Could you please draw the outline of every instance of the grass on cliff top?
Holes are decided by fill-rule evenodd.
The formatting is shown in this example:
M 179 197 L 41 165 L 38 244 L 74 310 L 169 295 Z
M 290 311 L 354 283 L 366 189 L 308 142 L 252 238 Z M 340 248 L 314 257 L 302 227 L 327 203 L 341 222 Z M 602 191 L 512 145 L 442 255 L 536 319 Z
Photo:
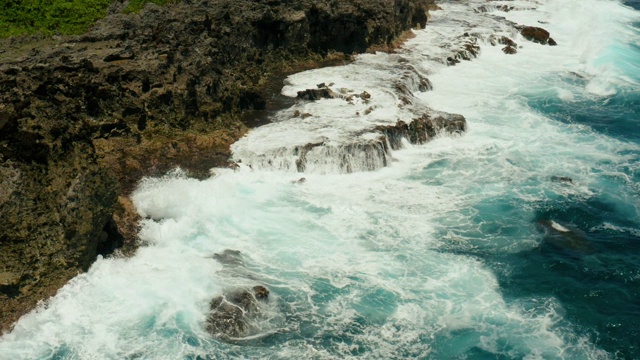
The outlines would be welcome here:
M 128 13 L 137 12 L 141 10 L 146 3 L 150 2 L 161 6 L 173 3 L 176 3 L 181 0 L 131 0 L 124 12 Z
M 53 35 L 57 34 L 66 35 L 74 35 L 86 32 L 91 25 L 106 15 L 107 8 L 114 0 L 0 0 L 0 37 L 5 37 L 36 34 Z M 124 12 L 137 12 L 148 2 L 164 5 L 170 3 L 177 2 L 177 0 L 131 0 Z

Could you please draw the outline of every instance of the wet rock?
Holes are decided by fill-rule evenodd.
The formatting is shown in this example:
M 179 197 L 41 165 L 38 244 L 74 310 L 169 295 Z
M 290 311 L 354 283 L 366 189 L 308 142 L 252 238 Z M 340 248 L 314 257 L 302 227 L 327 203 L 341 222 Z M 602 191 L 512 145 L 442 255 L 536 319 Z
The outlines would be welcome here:
M 251 328 L 250 320 L 259 312 L 259 303 L 268 301 L 269 290 L 263 286 L 256 286 L 249 290 L 239 290 L 214 298 L 210 304 L 210 312 L 207 317 L 206 324 L 206 329 L 212 336 L 230 340 L 236 338 L 245 337 L 250 334 Z
M 466 120 L 462 115 L 454 114 L 446 114 L 442 113 L 435 116 L 425 114 L 421 117 L 415 119 L 409 123 L 402 121 L 398 121 L 396 125 L 390 126 L 380 126 L 376 129 L 384 134 L 392 149 L 396 150 L 402 148 L 402 140 L 403 138 L 414 144 L 422 144 L 428 142 L 440 133 L 451 134 L 460 134 L 466 131 Z
M 293 184 L 301 184 L 306 182 L 306 178 L 303 177 L 297 180 L 292 181 Z
M 227 165 L 228 168 L 233 170 L 236 171 L 240 170 L 240 165 L 236 162 L 229 162 Z
M 497 11 L 508 12 L 514 10 L 513 6 L 504 5 L 498 6 L 489 6 L 483 5 L 475 9 L 476 12 L 480 12 L 482 13 L 486 12 Z
M 339 97 L 337 93 L 325 87 L 326 88 L 312 89 L 307 89 L 302 91 L 298 91 L 297 95 L 297 99 L 311 101 L 315 101 L 321 99 L 328 99 L 335 98 Z
M 563 176 L 551 176 L 551 181 L 555 182 L 568 183 L 573 184 L 573 179 L 569 177 Z
M 338 5 L 326 0 L 280 1 L 210 0 L 178 2 L 167 8 L 149 4 L 138 14 L 123 14 L 123 2 L 114 2 L 106 18 L 96 23 L 88 33 L 78 36 L 0 39 L 0 218 L 0 263 L 5 271 L 21 274 L 15 299 L 0 292 L 0 330 L 6 330 L 18 317 L 32 309 L 38 301 L 48 298 L 69 279 L 88 268 L 100 253 L 106 254 L 121 244 L 132 253 L 137 243 L 137 216 L 125 199 L 142 176 L 159 176 L 178 166 L 199 178 L 206 177 L 213 166 L 225 166 L 230 153 L 229 145 L 244 135 L 248 125 L 241 121 L 240 113 L 267 109 L 273 92 L 278 92 L 286 72 L 330 61 L 329 54 L 362 52 L 374 44 L 388 43 L 413 26 L 426 24 L 429 0 L 346 0 Z M 279 83 L 275 91 L 264 84 Z
M 519 31 L 524 38 L 530 41 L 544 45 L 558 45 L 554 40 L 550 38 L 550 35 L 548 31 L 542 28 L 529 26 L 522 26 L 524 27 L 519 27 Z
M 317 143 L 310 143 L 303 146 L 294 148 L 294 156 L 298 156 L 298 159 L 296 161 L 296 167 L 298 172 L 304 172 L 306 165 L 306 155 L 315 148 L 319 147 L 324 145 L 324 142 L 319 142 Z
M 570 256 L 578 256 L 593 253 L 595 250 L 588 238 L 588 236 L 584 232 L 569 225 L 563 225 L 553 220 L 546 219 L 536 221 L 536 225 L 539 230 L 545 234 L 544 241 L 547 244 L 558 250 L 562 251 Z
M 452 66 L 458 63 L 462 60 L 469 61 L 477 57 L 480 52 L 480 46 L 476 44 L 476 39 L 474 38 L 470 40 L 466 40 L 462 44 L 460 49 L 454 51 L 452 56 L 446 57 L 447 65 Z
M 244 264 L 240 251 L 236 250 L 229 249 L 225 249 L 222 253 L 215 253 L 212 257 L 220 263 L 224 265 L 231 266 L 243 266 Z
M 505 36 L 491 36 L 489 40 L 492 46 L 499 44 L 505 45 L 511 47 L 517 47 L 517 43 L 510 38 Z
M 510 46 L 506 46 L 501 50 L 506 54 L 515 54 L 517 53 L 517 49 L 514 47 Z
M 419 91 L 424 92 L 429 91 L 433 89 L 433 86 L 429 79 L 425 78 L 421 78 L 420 80 L 419 87 Z

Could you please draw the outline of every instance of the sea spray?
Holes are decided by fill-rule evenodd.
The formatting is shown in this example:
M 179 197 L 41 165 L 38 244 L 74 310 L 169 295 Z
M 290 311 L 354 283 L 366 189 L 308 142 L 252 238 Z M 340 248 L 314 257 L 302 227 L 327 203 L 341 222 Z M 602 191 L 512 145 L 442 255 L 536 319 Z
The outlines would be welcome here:
M 144 179 L 132 198 L 144 219 L 140 236 L 145 244 L 133 258 L 99 259 L 87 274 L 80 275 L 37 311 L 22 318 L 13 332 L 1 338 L 0 353 L 14 358 L 152 358 L 156 359 L 293 358 L 592 358 L 637 357 L 634 302 L 638 294 L 639 173 L 640 146 L 633 138 L 613 136 L 585 119 L 577 122 L 571 109 L 574 103 L 595 103 L 634 92 L 634 75 L 625 68 L 634 62 L 606 61 L 612 40 L 628 45 L 637 41 L 629 27 L 638 14 L 614 1 L 512 1 L 508 10 L 482 2 L 448 2 L 432 14 L 431 23 L 395 55 L 365 55 L 349 68 L 328 68 L 292 75 L 283 91 L 290 96 L 324 82 L 347 94 L 370 93 L 372 104 L 336 98 L 302 103 L 277 115 L 274 124 L 253 130 L 234 146 L 234 159 L 241 160 L 238 171 L 216 168 L 214 177 L 201 181 L 187 178 L 180 170 L 158 179 Z M 425 144 L 413 145 L 404 139 L 385 164 L 367 172 L 327 166 L 299 174 L 293 158 L 290 168 L 254 166 L 253 156 L 318 142 L 340 146 L 353 139 L 354 128 L 363 129 L 363 120 L 355 114 L 375 105 L 364 127 L 387 125 L 414 118 L 418 109 L 463 114 L 469 123 L 464 136 L 437 136 Z M 209 301 L 222 293 L 259 284 L 268 287 L 271 298 L 259 331 L 243 341 L 228 342 L 213 338 L 204 330 Z M 428 76 L 434 90 L 423 92 L 410 81 L 411 105 L 403 107 L 394 82 L 407 70 L 393 70 L 405 62 L 413 66 L 415 79 Z M 553 47 L 528 42 L 519 35 L 514 23 L 545 27 L 559 44 Z M 227 249 L 240 250 L 243 266 L 230 269 L 213 257 Z M 517 54 L 508 55 L 491 43 L 492 36 L 508 36 L 518 43 Z M 475 58 L 449 66 L 447 58 L 457 56 L 470 41 L 480 47 Z M 603 38 L 597 34 L 600 28 L 622 36 Z M 313 115 L 304 119 L 292 117 L 296 110 Z

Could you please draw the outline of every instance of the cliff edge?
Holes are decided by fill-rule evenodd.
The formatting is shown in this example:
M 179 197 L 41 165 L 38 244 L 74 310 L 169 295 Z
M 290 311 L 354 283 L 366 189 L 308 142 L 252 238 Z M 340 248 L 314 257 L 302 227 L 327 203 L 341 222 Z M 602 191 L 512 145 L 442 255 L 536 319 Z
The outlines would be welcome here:
M 98 255 L 108 255 L 120 248 L 131 251 L 135 247 L 136 213 L 126 196 L 142 176 L 158 175 L 178 165 L 198 177 L 205 177 L 212 166 L 224 166 L 229 156 L 229 146 L 255 124 L 245 115 L 247 111 L 269 109 L 286 73 L 327 63 L 347 61 L 351 53 L 364 51 L 371 46 L 389 44 L 409 28 L 426 25 L 429 0 L 200 0 L 161 7 L 149 4 L 138 14 L 123 14 L 127 1 L 114 1 L 107 16 L 82 36 L 48 38 L 39 37 L 0 39 L 0 128 L 0 329 L 6 331 L 22 315 L 34 308 L 37 302 L 51 296 L 72 277 L 88 269 Z

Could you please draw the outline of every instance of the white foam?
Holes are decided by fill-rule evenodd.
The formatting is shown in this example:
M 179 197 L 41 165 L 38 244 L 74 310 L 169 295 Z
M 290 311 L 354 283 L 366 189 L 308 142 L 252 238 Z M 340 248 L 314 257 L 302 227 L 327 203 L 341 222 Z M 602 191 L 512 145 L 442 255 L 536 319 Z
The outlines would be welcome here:
M 619 31 L 634 14 L 608 0 L 566 1 L 498 1 L 490 14 L 472 12 L 485 1 L 442 3 L 444 10 L 433 12 L 431 25 L 417 34 L 399 55 L 365 55 L 348 67 L 313 70 L 290 77 L 283 93 L 290 95 L 324 81 L 336 92 L 371 93 L 371 103 L 330 99 L 297 105 L 278 114 L 275 123 L 254 130 L 233 146 L 234 156 L 244 164 L 239 171 L 215 170 L 217 176 L 200 182 L 177 172 L 160 179 L 145 179 L 132 198 L 144 220 L 140 236 L 146 244 L 132 259 L 99 259 L 86 274 L 78 276 L 37 312 L 24 316 L 0 344 L 0 354 L 9 354 L 12 359 L 49 358 L 57 351 L 68 351 L 67 358 L 90 359 L 137 358 L 172 359 L 201 356 L 219 358 L 463 358 L 472 347 L 512 358 L 608 358 L 587 339 L 577 337 L 556 299 L 545 297 L 505 301 L 496 277 L 484 263 L 457 250 L 476 248 L 514 252 L 533 249 L 538 243 L 529 233 L 502 234 L 495 216 L 510 216 L 511 225 L 525 230 L 535 216 L 528 204 L 558 197 L 592 197 L 597 180 L 593 171 L 614 173 L 618 165 L 631 161 L 618 153 L 639 150 L 636 145 L 602 136 L 583 126 L 555 122 L 532 110 L 525 101 L 528 95 L 548 96 L 571 102 L 580 97 L 607 94 L 630 84 L 614 67 L 598 64 L 610 38 L 598 38 L 597 31 Z M 427 107 L 465 115 L 471 124 L 464 138 L 439 137 L 424 146 L 407 145 L 377 171 L 343 174 L 333 164 L 318 163 L 326 153 L 318 152 L 317 170 L 305 175 L 305 183 L 293 183 L 300 175 L 267 169 L 297 170 L 294 147 L 323 142 L 333 149 L 359 141 L 367 143 L 374 139 L 365 129 L 413 117 Z M 247 287 L 262 283 L 271 290 L 272 299 L 258 323 L 259 331 L 242 340 L 249 346 L 234 346 L 210 338 L 203 330 L 209 299 L 236 287 Z M 421 94 L 413 89 L 414 105 L 402 108 L 393 82 L 408 71 L 398 59 L 411 63 L 409 74 L 429 74 L 435 90 Z M 497 15 L 532 26 L 542 19 L 559 46 L 553 47 L 529 43 Z M 482 47 L 478 59 L 446 67 L 447 58 L 464 48 L 466 31 Z M 210 256 L 229 248 L 243 252 L 245 267 L 225 268 Z M 516 55 L 507 55 L 489 43 L 491 35 L 511 36 L 521 47 Z M 482 210 L 494 199 L 514 199 L 512 210 Z M 591 79 L 580 86 L 561 80 L 573 71 Z M 577 185 L 570 187 L 548 181 L 554 175 L 571 176 Z M 498 12 L 496 6 L 504 4 L 530 10 Z M 305 119 L 290 119 L 295 110 L 313 115 Z
M 552 220 L 551 221 L 551 226 L 555 229 L 561 232 L 570 232 L 570 230 L 563 226 Z

